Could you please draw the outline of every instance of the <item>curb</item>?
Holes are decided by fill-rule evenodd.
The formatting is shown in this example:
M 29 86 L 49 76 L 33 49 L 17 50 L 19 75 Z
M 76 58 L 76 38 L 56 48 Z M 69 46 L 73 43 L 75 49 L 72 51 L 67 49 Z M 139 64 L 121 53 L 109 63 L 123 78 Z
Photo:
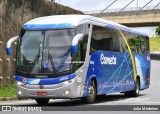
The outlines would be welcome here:
M 160 55 L 160 51 L 153 51 L 155 52 L 150 52 L 151 55 Z
M 15 96 L 14 97 L 0 97 L 0 101 L 13 101 L 13 100 L 29 100 L 29 99 L 25 99 L 23 98 L 23 99 L 18 98 Z M 31 100 L 31 99 L 30 99 Z
M 20 100 L 15 96 L 13 97 L 0 97 L 0 101 L 9 101 L 16 100 Z

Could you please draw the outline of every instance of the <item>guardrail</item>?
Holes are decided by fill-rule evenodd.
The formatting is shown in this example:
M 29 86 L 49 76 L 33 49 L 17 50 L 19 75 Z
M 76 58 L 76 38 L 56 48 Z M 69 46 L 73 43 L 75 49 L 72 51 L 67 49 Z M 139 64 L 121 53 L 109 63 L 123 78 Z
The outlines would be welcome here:
M 107 13 L 116 12 L 122 11 L 121 12 L 130 11 L 140 11 L 141 7 L 131 7 L 123 9 L 123 11 L 120 10 L 123 8 L 108 9 L 104 11 L 103 10 L 103 9 L 99 10 L 85 11 L 82 12 L 85 14 L 97 14 L 102 12 L 103 11 L 103 13 Z M 156 6 L 157 7 L 153 6 L 147 6 L 141 10 L 151 10 L 160 9 L 160 5 Z

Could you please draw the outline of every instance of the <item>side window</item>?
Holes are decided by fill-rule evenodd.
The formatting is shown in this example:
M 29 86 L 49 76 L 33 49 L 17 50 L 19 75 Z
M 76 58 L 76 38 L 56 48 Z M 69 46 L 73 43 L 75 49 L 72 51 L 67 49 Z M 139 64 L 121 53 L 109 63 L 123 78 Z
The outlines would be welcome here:
M 133 37 L 128 38 L 128 41 L 127 39 L 129 46 L 130 44 L 130 47 L 131 49 L 134 54 L 147 54 L 149 50 L 149 38 L 141 35 L 138 35 L 134 34 Z
M 129 52 L 128 49 L 128 48 L 123 38 L 121 36 L 120 39 L 120 52 Z
M 139 36 L 138 38 L 139 44 L 140 45 L 136 47 L 140 49 L 138 50 L 137 53 L 142 54 L 147 54 L 149 50 L 149 38 L 145 36 Z
M 120 33 L 118 32 L 120 31 L 117 31 L 119 35 L 120 43 L 120 48 L 121 52 L 129 52 L 128 48 L 125 41 L 124 40 L 124 39 Z M 128 43 L 131 48 L 132 42 L 131 44 L 132 40 L 132 39 L 134 36 L 135 35 L 127 32 L 122 31 L 123 34 L 128 42 Z M 133 51 L 132 48 L 131 50 Z
M 144 42 L 145 48 L 145 52 L 146 54 L 149 53 L 150 49 L 149 41 L 149 37 L 147 36 L 145 36 L 145 44 Z
M 88 34 L 89 32 L 89 25 L 87 24 L 82 24 L 84 25 L 79 25 L 76 29 L 76 34 L 82 33 L 83 34 Z
M 78 52 L 74 55 L 73 60 L 73 65 L 74 65 L 73 69 L 76 70 L 81 66 L 82 66 L 85 60 L 87 48 L 88 39 L 88 35 L 85 35 L 82 40 L 78 42 Z
M 103 27 L 97 26 L 94 25 L 93 28 L 91 40 L 90 50 L 90 54 L 91 54 L 96 51 L 98 50 L 111 51 L 119 52 L 120 51 L 120 47 L 118 35 L 116 32 L 116 31 Z
M 78 46 L 79 48 L 81 61 L 85 61 L 86 53 L 87 49 L 88 35 L 85 35 L 81 41 L 79 42 Z

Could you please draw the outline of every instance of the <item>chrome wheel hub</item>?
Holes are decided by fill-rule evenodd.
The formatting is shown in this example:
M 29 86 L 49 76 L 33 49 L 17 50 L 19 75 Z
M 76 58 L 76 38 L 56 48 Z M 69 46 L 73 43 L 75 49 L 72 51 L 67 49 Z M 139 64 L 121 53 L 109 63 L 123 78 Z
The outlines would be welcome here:
M 95 93 L 94 88 L 95 87 L 91 86 L 89 88 L 88 94 L 89 98 L 93 99 L 95 97 Z

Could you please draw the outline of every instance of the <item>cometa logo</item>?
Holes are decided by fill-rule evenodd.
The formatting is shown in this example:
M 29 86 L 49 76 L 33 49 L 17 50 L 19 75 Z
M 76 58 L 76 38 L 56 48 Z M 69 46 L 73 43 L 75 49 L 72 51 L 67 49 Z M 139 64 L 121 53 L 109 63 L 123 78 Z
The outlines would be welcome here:
M 113 56 L 115 55 L 112 55 L 112 57 L 105 57 L 103 53 L 102 52 L 100 59 L 101 64 L 103 65 L 103 64 L 116 65 L 117 58 Z

